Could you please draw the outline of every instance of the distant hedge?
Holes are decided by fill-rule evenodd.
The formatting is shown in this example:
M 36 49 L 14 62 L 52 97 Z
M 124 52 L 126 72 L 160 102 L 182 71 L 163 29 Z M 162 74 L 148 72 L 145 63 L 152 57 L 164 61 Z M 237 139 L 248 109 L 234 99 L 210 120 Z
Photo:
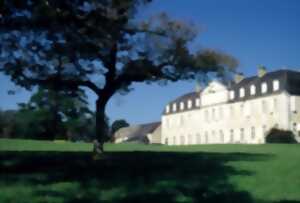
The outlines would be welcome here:
M 273 130 L 272 128 L 266 137 L 266 143 L 297 143 L 294 133 L 292 131 L 288 131 L 277 129 L 274 128 Z

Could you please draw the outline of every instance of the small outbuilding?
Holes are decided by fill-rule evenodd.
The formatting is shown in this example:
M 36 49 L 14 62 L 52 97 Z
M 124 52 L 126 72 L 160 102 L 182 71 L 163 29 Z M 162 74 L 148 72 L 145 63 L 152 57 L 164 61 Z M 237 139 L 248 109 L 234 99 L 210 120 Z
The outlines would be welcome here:
M 155 122 L 151 123 L 136 125 L 122 128 L 117 131 L 114 135 L 115 144 L 116 143 L 131 142 L 146 143 L 144 144 L 160 143 L 161 137 L 160 139 L 161 133 L 161 123 L 159 122 Z

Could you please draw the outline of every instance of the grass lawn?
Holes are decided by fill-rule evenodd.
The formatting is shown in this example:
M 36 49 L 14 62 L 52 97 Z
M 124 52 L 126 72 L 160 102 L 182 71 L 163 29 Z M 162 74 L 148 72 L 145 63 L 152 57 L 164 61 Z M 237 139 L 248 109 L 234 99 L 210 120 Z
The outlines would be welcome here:
M 90 152 L 92 148 L 91 144 L 79 143 L 16 140 L 0 139 L 0 203 L 48 203 L 73 202 L 77 203 L 100 202 L 110 203 L 119 202 L 126 202 L 130 203 L 139 202 L 153 203 L 160 202 L 204 202 L 247 203 L 254 202 L 269 203 L 273 202 L 300 203 L 300 145 L 215 145 L 174 147 L 169 146 L 129 144 L 106 145 L 107 153 L 99 160 L 93 162 Z

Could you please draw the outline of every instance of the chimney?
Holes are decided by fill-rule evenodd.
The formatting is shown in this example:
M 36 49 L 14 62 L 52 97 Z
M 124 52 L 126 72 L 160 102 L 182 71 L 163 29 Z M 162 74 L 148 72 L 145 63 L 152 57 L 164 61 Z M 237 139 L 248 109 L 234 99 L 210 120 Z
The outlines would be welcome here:
M 201 85 L 197 80 L 195 87 L 195 92 L 199 93 L 200 91 L 201 93 L 202 87 L 201 89 Z
M 267 70 L 265 66 L 260 65 L 259 67 L 258 65 L 258 75 L 259 77 L 263 77 L 267 72 Z
M 244 79 L 244 77 L 243 73 L 236 73 L 234 77 L 234 81 L 236 84 L 240 82 Z

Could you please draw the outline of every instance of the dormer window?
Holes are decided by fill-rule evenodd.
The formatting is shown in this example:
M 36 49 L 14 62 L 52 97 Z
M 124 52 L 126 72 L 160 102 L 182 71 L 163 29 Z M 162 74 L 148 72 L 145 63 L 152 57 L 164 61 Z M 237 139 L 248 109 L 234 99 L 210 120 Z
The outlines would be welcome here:
M 273 91 L 275 91 L 279 90 L 279 80 L 274 80 L 273 83 Z
M 190 100 L 188 100 L 188 107 L 189 109 L 192 108 L 192 101 Z
M 196 106 L 199 107 L 200 107 L 200 99 L 198 97 L 195 101 Z
M 174 103 L 172 108 L 173 112 L 176 112 L 177 108 L 177 107 L 176 103 Z
M 170 108 L 168 104 L 166 107 L 166 113 L 169 113 L 170 112 Z
M 233 90 L 231 91 L 230 92 L 230 98 L 231 100 L 234 99 L 235 95 Z
M 240 88 L 239 92 L 240 96 L 239 94 L 240 98 L 243 98 L 245 95 L 245 89 L 244 88 Z
M 184 102 L 180 102 L 180 110 L 184 110 Z
M 256 91 L 256 86 L 255 85 L 251 85 L 250 88 L 250 93 L 251 95 L 255 95 Z
M 267 91 L 267 83 L 265 82 L 261 84 L 261 91 L 262 93 L 266 93 Z

